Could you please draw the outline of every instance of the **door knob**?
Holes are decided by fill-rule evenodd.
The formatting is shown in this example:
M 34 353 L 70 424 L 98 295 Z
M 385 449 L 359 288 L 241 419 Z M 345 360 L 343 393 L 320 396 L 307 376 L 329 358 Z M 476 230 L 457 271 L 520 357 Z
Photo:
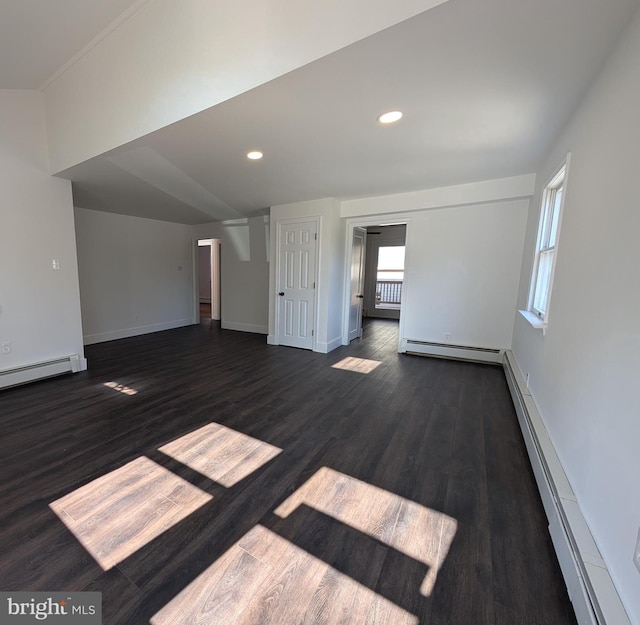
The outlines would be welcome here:
M 282 291 L 277 295 L 282 296 L 283 296 L 286 294 Z
M 355 297 L 362 299 L 363 299 L 364 296 L 361 294 L 359 294 Z

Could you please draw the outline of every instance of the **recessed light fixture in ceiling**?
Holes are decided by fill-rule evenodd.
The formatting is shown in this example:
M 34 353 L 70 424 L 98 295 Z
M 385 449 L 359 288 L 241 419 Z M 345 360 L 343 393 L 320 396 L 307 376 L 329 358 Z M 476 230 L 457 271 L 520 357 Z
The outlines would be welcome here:
M 402 118 L 403 114 L 401 111 L 390 111 L 380 115 L 378 118 L 378 121 L 383 124 L 390 124 L 398 121 Z
M 247 158 L 251 160 L 258 160 L 262 158 L 263 157 L 263 153 L 259 151 L 251 151 L 247 153 Z

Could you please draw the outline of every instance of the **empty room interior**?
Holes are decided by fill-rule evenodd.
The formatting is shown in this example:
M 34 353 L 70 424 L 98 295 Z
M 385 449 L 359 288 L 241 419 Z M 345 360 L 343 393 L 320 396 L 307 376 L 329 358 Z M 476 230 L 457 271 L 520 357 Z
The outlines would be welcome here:
M 106 625 L 252 624 L 257 623 L 640 625 L 640 404 L 636 390 L 640 372 L 640 122 L 640 0 L 347 0 L 338 3 L 252 0 L 248 3 L 148 0 L 1 1 L 0 7 L 0 582 L 2 623 L 13 608 L 11 593 L 42 593 L 100 593 L 99 619 Z

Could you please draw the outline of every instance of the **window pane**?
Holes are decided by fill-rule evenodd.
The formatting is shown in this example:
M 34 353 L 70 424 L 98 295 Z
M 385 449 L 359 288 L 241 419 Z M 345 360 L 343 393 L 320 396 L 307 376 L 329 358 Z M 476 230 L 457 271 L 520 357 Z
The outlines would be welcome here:
M 380 247 L 378 253 L 378 270 L 404 270 L 405 246 L 387 246 L 385 247 Z
M 551 247 L 555 246 L 556 242 L 560 213 L 561 202 L 562 200 L 563 188 L 561 185 L 556 191 L 554 200 L 553 211 L 553 215 L 551 224 L 551 228 L 549 237 L 548 246 Z
M 533 308 L 543 315 L 546 313 L 549 291 L 554 252 L 555 250 L 551 249 L 540 253 L 539 262 L 534 295 Z
M 403 280 L 404 263 L 405 255 L 405 246 L 386 246 L 384 247 L 379 247 L 378 253 L 377 280 L 386 280 L 390 279 L 397 280 Z
M 541 228 L 539 249 L 543 249 L 549 247 L 549 236 L 551 228 L 550 219 L 551 221 L 551 211 L 553 203 L 554 191 L 553 189 L 546 189 L 545 191 L 542 217 L 542 228 Z

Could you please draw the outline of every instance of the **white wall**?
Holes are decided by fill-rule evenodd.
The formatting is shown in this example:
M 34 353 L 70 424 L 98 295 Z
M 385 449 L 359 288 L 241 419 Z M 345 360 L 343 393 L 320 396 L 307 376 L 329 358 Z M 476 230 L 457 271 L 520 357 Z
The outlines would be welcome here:
M 406 287 L 403 310 L 404 323 L 403 338 L 407 339 L 485 348 L 501 349 L 510 347 L 514 321 L 512 312 L 517 298 L 520 268 L 529 201 L 524 200 L 423 211 L 413 216 L 408 231 L 406 269 L 405 273 Z M 450 333 L 450 339 L 445 339 L 445 333 Z
M 269 227 L 269 218 L 261 216 L 250 218 L 193 226 L 193 232 L 196 239 L 209 238 L 221 238 L 221 328 L 266 334 L 268 333 L 269 269 L 267 246 Z
M 87 344 L 142 334 L 192 324 L 194 319 L 192 226 L 178 224 L 76 208 L 75 215 L 84 340 Z
M 269 278 L 270 283 L 269 298 L 269 342 L 276 343 L 276 325 L 275 321 L 277 284 L 276 267 L 277 263 L 276 234 L 278 221 L 283 220 L 310 217 L 320 217 L 318 278 L 317 285 L 317 303 L 314 351 L 326 353 L 341 345 L 342 339 L 344 275 L 345 271 L 345 232 L 343 220 L 340 219 L 340 203 L 332 197 L 323 199 L 271 207 L 271 264 Z
M 405 0 L 396 4 L 377 0 L 351 0 L 347 2 L 303 3 L 293 0 L 252 0 L 249 9 L 245 3 L 193 0 L 150 0 L 137 9 L 45 88 L 52 172 L 57 172 L 226 100 L 439 4 L 446 0 Z
M 83 357 L 79 292 L 71 188 L 69 181 L 52 178 L 47 173 L 46 141 L 43 106 L 40 93 L 30 91 L 2 91 L 0 98 L 0 342 L 11 342 L 11 354 L 0 355 L 0 370 L 75 354 Z M 60 271 L 52 271 L 52 259 L 60 260 Z
M 638 184 L 640 133 L 640 16 L 638 12 L 571 122 L 543 163 L 529 223 L 522 265 L 519 307 L 526 308 L 542 186 L 568 151 L 571 155 L 554 284 L 546 336 L 533 328 L 517 314 L 512 348 L 522 371 L 530 374 L 530 388 L 583 512 L 633 623 L 640 623 L 640 575 L 631 561 L 640 522 L 640 502 L 638 480 L 640 473 L 640 404 L 637 391 L 640 368 L 640 188 Z

